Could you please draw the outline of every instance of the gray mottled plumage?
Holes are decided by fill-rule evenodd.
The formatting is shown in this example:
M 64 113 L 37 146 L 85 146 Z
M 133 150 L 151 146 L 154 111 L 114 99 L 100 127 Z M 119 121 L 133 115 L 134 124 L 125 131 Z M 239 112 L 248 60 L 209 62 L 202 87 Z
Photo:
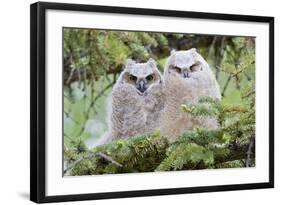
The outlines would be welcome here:
M 161 75 L 157 68 L 155 61 L 151 59 L 144 63 L 137 63 L 131 60 L 128 61 L 126 66 L 113 88 L 112 95 L 112 109 L 110 119 L 110 130 L 108 134 L 108 141 L 115 139 L 127 138 L 151 132 L 160 127 L 160 119 L 164 105 L 164 100 L 163 87 Z
M 215 129 L 219 126 L 214 118 L 206 117 L 194 117 L 184 112 L 181 107 L 182 104 L 187 104 L 196 102 L 201 96 L 210 96 L 219 99 L 221 98 L 219 86 L 213 73 L 208 64 L 201 55 L 197 53 L 196 49 L 191 49 L 186 51 L 176 51 L 172 52 L 166 63 L 164 73 L 164 79 L 166 99 L 161 126 L 161 134 L 168 136 L 172 140 L 177 136 L 188 130 L 198 127 L 205 128 Z

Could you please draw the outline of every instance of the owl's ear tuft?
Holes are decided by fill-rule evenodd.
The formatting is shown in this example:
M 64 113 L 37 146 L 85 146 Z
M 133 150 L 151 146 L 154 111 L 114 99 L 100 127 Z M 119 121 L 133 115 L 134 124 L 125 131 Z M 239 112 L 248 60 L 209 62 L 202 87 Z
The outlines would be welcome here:
M 135 61 L 131 59 L 127 59 L 126 63 L 126 67 L 129 67 L 135 64 L 136 62 Z
M 152 67 L 156 67 L 157 65 L 155 60 L 151 58 L 149 58 L 149 60 L 147 62 L 148 65 Z
M 195 48 L 191 48 L 190 51 L 193 52 L 197 52 L 197 49 Z
M 173 55 L 176 51 L 177 50 L 173 49 L 170 51 L 170 55 Z

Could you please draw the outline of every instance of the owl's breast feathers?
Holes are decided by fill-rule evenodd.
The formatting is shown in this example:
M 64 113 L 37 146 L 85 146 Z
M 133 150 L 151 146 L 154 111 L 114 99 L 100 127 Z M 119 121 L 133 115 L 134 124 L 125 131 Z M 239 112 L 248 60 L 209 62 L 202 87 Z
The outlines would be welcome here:
M 154 85 L 148 92 L 141 96 L 137 93 L 136 89 L 130 85 L 123 84 L 122 86 L 117 85 L 113 87 L 112 98 L 112 112 L 111 117 L 112 125 L 111 129 L 113 134 L 112 138 L 125 138 L 144 134 L 153 131 L 159 127 L 160 121 L 160 113 L 164 106 L 162 88 L 158 85 Z
M 217 126 L 216 120 L 205 117 L 205 118 L 200 117 L 196 118 L 184 112 L 181 107 L 182 104 L 188 104 L 196 102 L 199 98 L 203 96 L 207 96 L 214 97 L 220 99 L 220 94 L 219 87 L 213 74 L 207 70 L 206 71 L 202 71 L 195 74 L 189 78 L 180 78 L 174 75 L 169 75 L 166 79 L 165 84 L 166 100 L 163 113 L 163 117 L 161 123 L 161 133 L 169 137 L 173 138 L 181 134 L 185 131 L 197 127 L 214 128 L 218 127 Z

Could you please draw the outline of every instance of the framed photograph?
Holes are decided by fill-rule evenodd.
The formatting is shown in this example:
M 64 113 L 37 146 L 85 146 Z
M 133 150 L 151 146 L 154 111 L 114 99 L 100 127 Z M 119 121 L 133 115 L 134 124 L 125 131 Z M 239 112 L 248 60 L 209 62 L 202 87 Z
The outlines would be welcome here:
M 274 17 L 223 14 L 87 5 L 39 2 L 31 5 L 31 142 L 30 199 L 36 203 L 82 200 L 87 200 L 190 193 L 267 188 L 274 188 Z

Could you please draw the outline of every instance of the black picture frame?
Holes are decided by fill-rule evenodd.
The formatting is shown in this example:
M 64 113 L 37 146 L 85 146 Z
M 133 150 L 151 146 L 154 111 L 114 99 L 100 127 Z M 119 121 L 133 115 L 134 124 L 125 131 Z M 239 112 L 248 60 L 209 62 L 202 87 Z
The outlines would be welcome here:
M 30 200 L 39 203 L 84 200 L 91 200 L 117 198 L 161 195 L 180 194 L 204 192 L 239 190 L 251 189 L 270 188 L 274 188 L 274 18 L 261 16 L 237 15 L 210 13 L 164 10 L 137 8 L 116 7 L 89 5 L 75 4 L 55 3 L 39 2 L 31 5 L 30 10 L 30 77 L 30 142 Z M 108 13 L 114 13 L 173 17 L 204 19 L 243 21 L 250 22 L 260 22 L 269 24 L 269 117 L 269 182 L 229 185 L 209 186 L 186 188 L 176 188 L 152 190 L 125 191 L 119 192 L 97 193 L 51 196 L 46 196 L 46 178 L 46 167 L 45 163 L 46 153 L 46 130 L 45 126 L 46 108 L 46 84 L 45 75 L 46 71 L 45 64 L 46 11 L 47 9 L 73 11 L 97 12 Z

